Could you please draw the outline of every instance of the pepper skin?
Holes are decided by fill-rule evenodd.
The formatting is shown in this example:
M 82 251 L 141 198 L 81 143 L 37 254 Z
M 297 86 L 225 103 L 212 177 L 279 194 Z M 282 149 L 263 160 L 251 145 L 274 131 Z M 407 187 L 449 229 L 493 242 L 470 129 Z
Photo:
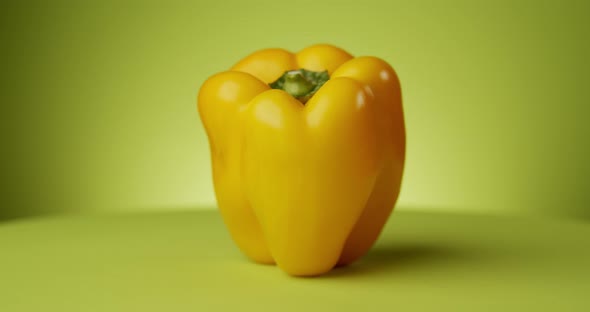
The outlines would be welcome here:
M 399 80 L 391 66 L 376 57 L 353 57 L 342 49 L 329 45 L 313 45 L 295 54 L 281 49 L 261 50 L 245 58 L 228 71 L 214 75 L 203 84 L 198 95 L 198 109 L 209 139 L 216 196 L 220 211 L 234 241 L 249 258 L 260 263 L 275 263 L 288 274 L 296 276 L 312 276 L 326 273 L 336 266 L 350 264 L 365 254 L 375 242 L 393 209 L 400 191 L 405 158 L 405 130 Z M 289 70 L 328 71 L 330 78 L 304 105 L 285 91 L 270 88 L 269 84 Z

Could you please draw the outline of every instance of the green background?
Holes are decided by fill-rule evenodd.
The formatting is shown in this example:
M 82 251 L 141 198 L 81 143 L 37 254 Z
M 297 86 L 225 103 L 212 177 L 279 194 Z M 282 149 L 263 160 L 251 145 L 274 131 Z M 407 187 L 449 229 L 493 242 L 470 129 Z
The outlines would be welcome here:
M 588 310 L 585 299 L 589 288 L 590 160 L 587 89 L 590 84 L 589 2 L 585 1 L 267 1 L 36 1 L 0 5 L 1 66 L 0 156 L 0 286 L 0 311 L 190 311 L 199 310 L 350 311 L 368 310 L 529 311 Z M 357 263 L 315 279 L 292 279 L 274 267 L 249 264 L 234 246 L 215 208 L 207 141 L 196 110 L 196 93 L 206 77 L 228 68 L 249 53 L 265 47 L 281 47 L 296 51 L 313 43 L 332 43 L 356 55 L 378 55 L 391 63 L 401 78 L 408 135 L 408 159 L 399 206 L 372 251 Z M 64 213 L 40 218 L 14 218 Z
M 200 85 L 208 76 L 228 68 L 242 57 L 260 48 L 281 47 L 296 51 L 308 45 L 323 42 L 338 45 L 355 55 L 376 55 L 389 61 L 401 77 L 408 133 L 408 161 L 400 202 L 401 208 L 488 213 L 538 214 L 590 218 L 588 126 L 589 46 L 586 33 L 590 26 L 587 1 L 314 1 L 184 1 L 150 2 L 91 1 L 28 1 L 18 5 L 2 4 L 0 26 L 2 45 L 2 167 L 0 219 L 55 212 L 89 212 L 214 207 L 207 142 L 196 111 L 195 100 Z

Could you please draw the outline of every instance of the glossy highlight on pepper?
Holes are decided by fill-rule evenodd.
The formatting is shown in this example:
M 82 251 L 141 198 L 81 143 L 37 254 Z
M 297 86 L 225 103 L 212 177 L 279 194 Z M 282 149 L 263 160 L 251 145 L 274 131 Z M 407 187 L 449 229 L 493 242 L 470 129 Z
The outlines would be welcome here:
M 243 253 L 256 262 L 270 264 L 275 263 L 288 274 L 296 276 L 313 276 L 326 273 L 336 266 L 349 264 L 363 256 L 375 242 L 392 211 L 400 191 L 405 159 L 405 130 L 399 79 L 391 66 L 379 58 L 367 56 L 355 58 L 345 51 L 332 45 L 318 44 L 294 53 L 281 49 L 266 49 L 251 54 L 226 71 L 210 77 L 201 87 L 197 102 L 200 115 L 208 136 L 212 162 L 214 186 L 219 209 L 232 238 Z M 327 72 L 329 79 L 306 97 L 313 88 L 307 80 L 300 86 L 290 86 L 292 95 L 281 88 L 270 87 L 287 72 L 304 74 Z

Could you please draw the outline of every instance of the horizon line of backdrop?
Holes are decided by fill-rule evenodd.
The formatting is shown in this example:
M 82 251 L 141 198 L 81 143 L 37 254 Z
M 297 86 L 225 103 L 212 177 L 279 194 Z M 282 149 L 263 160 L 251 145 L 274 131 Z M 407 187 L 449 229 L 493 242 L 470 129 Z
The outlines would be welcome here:
M 356 55 L 375 55 L 390 62 L 401 78 L 408 137 L 407 164 L 399 206 L 483 213 L 537 213 L 550 215 L 590 217 L 588 127 L 589 44 L 587 38 L 589 2 L 578 1 L 415 1 L 404 3 L 381 0 L 349 2 L 299 0 L 296 5 L 273 1 L 171 1 L 164 5 L 109 0 L 80 2 L 38 1 L 3 6 L 0 23 L 3 46 L 3 108 L 2 198 L 0 218 L 56 212 L 112 211 L 183 207 L 214 207 L 214 198 L 207 141 L 197 113 L 195 100 L 199 87 L 206 78 L 229 67 L 249 53 L 262 48 L 280 47 L 295 51 L 315 43 L 332 43 Z

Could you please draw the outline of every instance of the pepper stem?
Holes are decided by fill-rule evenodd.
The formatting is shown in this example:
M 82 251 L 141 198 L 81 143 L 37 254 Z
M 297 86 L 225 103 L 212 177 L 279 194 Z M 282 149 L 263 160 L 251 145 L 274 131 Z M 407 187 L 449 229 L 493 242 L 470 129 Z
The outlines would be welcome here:
M 285 79 L 283 87 L 283 90 L 291 95 L 296 98 L 307 94 L 314 88 L 314 84 L 305 78 L 303 74 L 300 70 L 295 70 L 291 71 L 287 71 L 285 74 Z
M 269 85 L 271 88 L 283 90 L 304 104 L 314 95 L 329 78 L 327 71 L 319 72 L 310 71 L 303 69 L 296 70 L 291 70 L 287 71 L 278 79 Z

